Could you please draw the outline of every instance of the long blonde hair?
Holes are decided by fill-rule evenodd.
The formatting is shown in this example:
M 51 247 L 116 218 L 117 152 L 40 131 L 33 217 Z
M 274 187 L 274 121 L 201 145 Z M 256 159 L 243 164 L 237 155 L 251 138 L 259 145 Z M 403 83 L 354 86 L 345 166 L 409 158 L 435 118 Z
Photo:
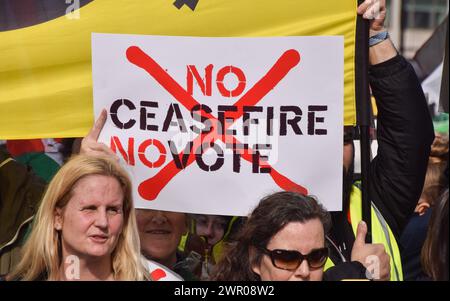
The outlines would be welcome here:
M 61 240 L 59 233 L 54 229 L 54 213 L 56 208 L 63 208 L 71 198 L 74 186 L 80 179 L 89 175 L 101 175 L 113 177 L 118 180 L 124 192 L 123 209 L 124 224 L 122 232 L 119 236 L 116 246 L 111 256 L 114 280 L 146 280 L 148 275 L 140 255 L 140 245 L 132 197 L 131 182 L 126 172 L 115 162 L 107 158 L 91 157 L 80 155 L 71 158 L 59 171 L 50 183 L 44 196 L 34 220 L 34 225 L 30 236 L 23 249 L 23 256 L 16 269 L 9 275 L 7 279 L 35 280 L 45 276 L 48 280 L 57 280 L 62 259 Z

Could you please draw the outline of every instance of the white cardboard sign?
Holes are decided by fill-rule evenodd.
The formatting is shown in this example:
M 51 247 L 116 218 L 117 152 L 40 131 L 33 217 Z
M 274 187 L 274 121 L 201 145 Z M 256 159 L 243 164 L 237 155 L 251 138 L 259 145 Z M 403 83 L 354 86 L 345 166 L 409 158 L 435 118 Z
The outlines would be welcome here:
M 252 38 L 214 38 L 92 34 L 92 53 L 95 117 L 105 107 L 108 112 L 108 119 L 99 140 L 110 146 L 126 164 L 133 181 L 135 207 L 184 212 L 227 215 L 247 215 L 263 196 L 281 190 L 293 190 L 314 195 L 330 211 L 341 210 L 344 58 L 343 50 L 344 40 L 341 36 Z

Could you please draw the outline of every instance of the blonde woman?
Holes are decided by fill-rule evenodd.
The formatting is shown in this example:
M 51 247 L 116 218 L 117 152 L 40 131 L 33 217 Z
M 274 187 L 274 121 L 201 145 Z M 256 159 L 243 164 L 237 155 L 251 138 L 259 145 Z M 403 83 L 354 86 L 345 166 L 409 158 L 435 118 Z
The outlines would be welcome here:
M 141 260 L 139 239 L 131 194 L 131 183 L 125 171 L 113 160 L 101 157 L 91 157 L 80 155 L 73 158 L 61 168 L 49 185 L 36 216 L 33 229 L 29 239 L 24 247 L 22 259 L 15 270 L 7 276 L 7 280 L 144 280 L 148 278 L 148 274 Z

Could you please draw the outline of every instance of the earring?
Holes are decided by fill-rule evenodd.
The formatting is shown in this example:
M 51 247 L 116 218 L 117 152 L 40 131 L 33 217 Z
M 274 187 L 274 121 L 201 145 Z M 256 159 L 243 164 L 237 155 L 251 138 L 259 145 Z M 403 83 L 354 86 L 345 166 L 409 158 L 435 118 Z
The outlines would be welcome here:
M 62 228 L 61 224 L 58 222 L 56 223 L 55 224 L 55 229 L 58 231 L 60 231 Z

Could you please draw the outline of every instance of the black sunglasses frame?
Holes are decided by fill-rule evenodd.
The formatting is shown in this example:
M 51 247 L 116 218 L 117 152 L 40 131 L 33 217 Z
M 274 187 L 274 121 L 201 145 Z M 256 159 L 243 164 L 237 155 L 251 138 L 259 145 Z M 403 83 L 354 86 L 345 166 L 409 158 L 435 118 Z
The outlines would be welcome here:
M 269 256 L 274 267 L 278 268 L 279 269 L 290 271 L 294 271 L 302 264 L 303 260 L 305 260 L 306 258 L 309 268 L 314 269 L 322 268 L 325 264 L 329 256 L 329 248 L 325 247 L 323 248 L 315 249 L 310 252 L 310 253 L 305 255 L 295 250 L 288 250 L 278 249 L 270 250 L 266 248 L 261 248 L 264 254 L 268 255 Z M 275 257 L 276 255 L 277 257 L 276 252 L 288 252 L 292 254 L 296 254 L 297 256 L 298 263 L 295 268 L 289 269 L 277 266 L 275 262 L 276 261 Z M 323 262 L 319 266 L 313 265 L 311 265 L 311 255 L 315 252 L 325 252 Z

